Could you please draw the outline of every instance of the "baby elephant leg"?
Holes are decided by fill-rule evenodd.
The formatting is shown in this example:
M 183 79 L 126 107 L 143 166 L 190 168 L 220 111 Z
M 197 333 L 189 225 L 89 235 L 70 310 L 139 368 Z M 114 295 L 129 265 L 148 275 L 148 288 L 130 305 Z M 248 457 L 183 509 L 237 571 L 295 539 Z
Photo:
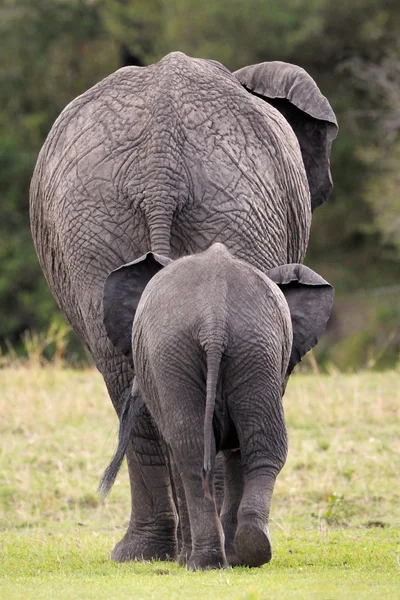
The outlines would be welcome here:
M 254 390 L 250 392 L 252 411 L 246 403 L 234 402 L 231 413 L 237 427 L 240 444 L 244 477 L 244 489 L 237 516 L 237 527 L 234 539 L 234 549 L 240 563 L 253 567 L 259 566 L 271 560 L 272 552 L 268 526 L 269 513 L 273 490 L 276 478 L 285 462 L 287 454 L 287 436 L 280 393 L 279 389 L 273 396 L 269 385 L 268 393 L 257 396 Z
M 184 453 L 182 445 L 176 444 L 174 451 L 177 469 L 179 469 L 187 501 L 187 507 L 190 525 L 192 545 L 190 556 L 186 563 L 189 569 L 195 570 L 199 569 L 220 568 L 228 566 L 225 555 L 223 532 L 218 516 L 214 500 L 206 497 L 203 490 L 202 471 L 202 460 L 195 460 L 188 451 Z M 187 558 L 180 553 L 180 562 Z
M 187 564 L 191 554 L 192 548 L 192 541 L 191 536 L 189 515 L 187 507 L 185 492 L 180 474 L 174 462 L 170 452 L 170 459 L 173 477 L 173 482 L 175 493 L 175 500 L 179 517 L 179 527 L 180 541 L 178 561 L 179 565 L 183 566 Z
M 194 570 L 227 567 L 227 563 L 224 549 L 224 538 L 214 499 L 207 498 L 204 491 L 202 474 L 204 450 L 203 432 L 204 426 L 204 397 L 200 392 L 191 390 L 186 384 L 184 390 L 174 390 L 174 397 L 179 398 L 186 397 L 186 401 L 179 403 L 185 407 L 185 417 L 180 419 L 170 411 L 171 417 L 166 428 L 163 432 L 166 440 L 171 450 L 175 468 L 178 472 L 184 489 L 189 519 L 192 544 L 190 556 L 187 561 L 188 568 Z
M 243 493 L 244 481 L 243 469 L 241 461 L 241 454 L 239 449 L 234 450 L 227 450 L 222 453 L 223 458 L 222 473 L 224 480 L 224 485 L 223 500 L 220 512 L 220 516 L 225 538 L 225 550 L 227 559 L 230 566 L 236 566 L 242 564 L 235 552 L 234 547 L 234 539 L 237 527 L 237 515 Z M 221 475 L 218 471 L 217 475 Z

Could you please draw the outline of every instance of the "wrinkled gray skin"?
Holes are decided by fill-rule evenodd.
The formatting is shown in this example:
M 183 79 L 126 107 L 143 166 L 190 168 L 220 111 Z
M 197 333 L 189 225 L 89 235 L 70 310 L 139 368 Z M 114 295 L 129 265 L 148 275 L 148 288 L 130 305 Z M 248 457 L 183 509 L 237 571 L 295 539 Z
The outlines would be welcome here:
M 31 224 L 34 242 L 45 277 L 63 313 L 89 349 L 105 381 L 114 406 L 119 416 L 131 389 L 134 370 L 127 340 L 109 340 L 104 330 L 102 293 L 105 280 L 109 272 L 149 251 L 173 258 L 207 249 L 215 241 L 223 242 L 233 253 L 264 271 L 278 264 L 302 261 L 307 247 L 312 208 L 325 200 L 330 190 L 329 154 L 337 126 L 333 111 L 312 80 L 302 69 L 283 63 L 265 63 L 242 69 L 235 75 L 217 62 L 190 58 L 181 53 L 172 53 L 156 64 L 144 68 L 126 67 L 117 71 L 71 102 L 57 119 L 41 151 L 32 180 L 30 199 Z M 162 445 L 145 409 L 138 406 L 137 428 L 127 455 L 132 494 L 132 511 L 128 530 L 111 555 L 116 560 L 164 558 L 176 556 L 176 515 Z M 271 101 L 283 102 L 283 108 L 273 109 Z M 142 289 L 138 286 L 135 293 L 139 297 Z
M 183 543 L 179 561 L 192 569 L 220 567 L 238 564 L 260 566 L 271 559 L 268 517 L 275 480 L 285 461 L 287 452 L 287 437 L 282 404 L 282 398 L 290 372 L 303 355 L 315 344 L 326 326 L 333 300 L 333 289 L 325 280 L 303 265 L 287 265 L 270 270 L 268 276 L 241 260 L 235 259 L 223 244 L 215 244 L 205 252 L 168 263 L 168 258 L 149 254 L 123 268 L 139 278 L 142 263 L 157 261 L 167 266 L 152 279 L 144 291 L 134 316 L 134 305 L 130 317 L 126 311 L 126 322 L 116 318 L 115 304 L 127 302 L 130 294 L 128 285 L 121 287 L 109 282 L 105 290 L 105 310 L 109 315 L 107 331 L 111 336 L 124 335 L 124 329 L 132 330 L 132 351 L 136 372 L 133 396 L 143 400 L 166 444 L 174 470 L 182 522 Z M 218 451 L 224 451 L 226 487 L 220 520 L 212 494 L 215 458 Z M 128 440 L 134 424 L 121 422 L 121 427 L 128 427 L 119 438 Z

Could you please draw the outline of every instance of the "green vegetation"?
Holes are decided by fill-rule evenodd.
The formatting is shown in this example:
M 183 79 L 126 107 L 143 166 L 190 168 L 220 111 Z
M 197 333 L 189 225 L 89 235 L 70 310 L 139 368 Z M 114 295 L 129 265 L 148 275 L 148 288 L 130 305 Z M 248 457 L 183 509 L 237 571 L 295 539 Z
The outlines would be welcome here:
M 5 57 L 0 66 L 0 265 L 0 347 L 5 348 L 7 339 L 21 352 L 24 330 L 47 331 L 52 321 L 60 328 L 65 326 L 42 277 L 31 242 L 28 223 L 28 187 L 37 154 L 55 118 L 71 99 L 123 64 L 147 65 L 176 48 L 192 55 L 220 60 L 231 69 L 266 60 L 283 60 L 301 65 L 313 75 L 337 112 L 341 132 L 333 147 L 332 166 L 335 189 L 330 201 L 315 213 L 307 262 L 336 286 L 337 300 L 329 341 L 316 355 L 325 365 L 332 362 L 341 369 L 394 366 L 400 347 L 398 288 L 400 273 L 400 229 L 398 217 L 400 101 L 399 49 L 400 6 L 397 0 L 360 0 L 353 2 L 322 0 L 179 0 L 103 0 L 4 0 L 0 8 L 0 55 Z M 81 352 L 78 341 L 69 335 L 68 356 Z M 364 316 L 361 320 L 351 318 L 356 312 Z
M 96 495 L 97 482 L 116 444 L 117 421 L 99 374 L 93 370 L 77 371 L 52 368 L 40 369 L 33 364 L 24 368 L 5 368 L 0 371 L 0 587 L 3 598 L 115 599 L 142 598 L 204 598 L 248 600 L 269 599 L 374 599 L 382 597 L 397 600 L 400 586 L 400 492 L 398 484 L 400 395 L 400 372 L 320 376 L 297 375 L 291 379 L 284 400 L 289 436 L 289 458 L 276 484 L 271 517 L 271 531 L 274 553 L 272 562 L 260 569 L 239 568 L 207 573 L 190 573 L 172 563 L 141 563 L 118 565 L 110 562 L 109 553 L 113 545 L 122 535 L 128 519 L 129 493 L 127 474 L 124 467 L 109 498 L 104 500 Z
M 343 531 L 325 535 L 301 532 L 289 537 L 277 532 L 274 538 L 277 549 L 272 563 L 260 569 L 237 568 L 217 572 L 191 573 L 173 563 L 142 563 L 118 565 L 108 559 L 110 536 L 92 531 L 86 532 L 77 528 L 66 534 L 47 535 L 39 532 L 28 537 L 7 534 L 3 548 L 3 563 L 8 576 L 1 580 L 2 594 L 11 600 L 57 598 L 61 600 L 110 598 L 117 600 L 139 599 L 178 600 L 185 598 L 196 600 L 212 598 L 216 600 L 266 600 L 319 599 L 374 600 L 383 597 L 389 600 L 397 600 L 400 576 L 396 556 L 399 550 L 396 532 L 383 530 L 366 530 L 354 533 Z

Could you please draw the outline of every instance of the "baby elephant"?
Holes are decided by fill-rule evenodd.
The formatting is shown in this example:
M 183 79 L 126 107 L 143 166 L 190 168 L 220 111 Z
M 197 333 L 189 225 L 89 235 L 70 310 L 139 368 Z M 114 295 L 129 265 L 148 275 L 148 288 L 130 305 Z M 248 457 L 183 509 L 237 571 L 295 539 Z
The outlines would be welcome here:
M 104 297 L 105 326 L 111 341 L 120 343 L 132 329 L 132 355 L 136 373 L 133 396 L 142 398 L 166 443 L 174 472 L 178 495 L 187 500 L 179 509 L 184 531 L 181 560 L 193 569 L 227 566 L 227 557 L 231 563 L 259 566 L 271 559 L 271 548 L 268 527 L 269 510 L 275 481 L 286 460 L 287 439 L 282 400 L 289 374 L 305 353 L 316 344 L 328 321 L 333 301 L 333 288 L 315 272 L 300 264 L 286 265 L 272 269 L 267 276 L 254 267 L 232 256 L 224 245 L 217 243 L 203 253 L 173 260 L 150 253 L 112 273 L 106 283 Z M 222 526 L 211 491 L 216 453 L 239 447 L 241 453 L 225 452 L 227 458 L 232 457 L 231 476 L 221 513 Z M 134 287 L 144 270 L 143 262 L 158 272 L 147 285 L 139 302 Z M 129 438 L 121 422 L 119 456 L 121 460 Z M 104 475 L 103 486 L 109 489 L 116 474 L 115 466 Z M 235 465 L 241 471 L 240 482 L 232 483 L 232 475 Z

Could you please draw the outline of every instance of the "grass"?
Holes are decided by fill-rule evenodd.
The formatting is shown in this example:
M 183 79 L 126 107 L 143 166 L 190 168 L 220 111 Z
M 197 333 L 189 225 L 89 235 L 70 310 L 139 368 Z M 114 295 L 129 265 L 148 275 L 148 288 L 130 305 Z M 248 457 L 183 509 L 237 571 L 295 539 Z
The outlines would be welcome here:
M 103 501 L 95 494 L 98 480 L 116 444 L 117 422 L 100 376 L 94 370 L 76 371 L 48 368 L 4 368 L 0 372 L 0 598 L 116 599 L 137 598 L 201 598 L 255 600 L 266 598 L 284 600 L 294 598 L 333 600 L 337 598 L 353 599 L 400 598 L 400 491 L 399 478 L 400 456 L 400 372 L 347 375 L 300 375 L 292 377 L 284 402 L 289 435 L 289 458 L 277 481 L 271 515 L 271 530 L 274 554 L 272 562 L 260 569 L 239 568 L 207 573 L 191 573 L 172 563 L 137 563 L 120 565 L 110 562 L 109 553 L 114 543 L 121 538 L 129 515 L 129 495 L 126 468 L 121 474 L 109 498 Z

